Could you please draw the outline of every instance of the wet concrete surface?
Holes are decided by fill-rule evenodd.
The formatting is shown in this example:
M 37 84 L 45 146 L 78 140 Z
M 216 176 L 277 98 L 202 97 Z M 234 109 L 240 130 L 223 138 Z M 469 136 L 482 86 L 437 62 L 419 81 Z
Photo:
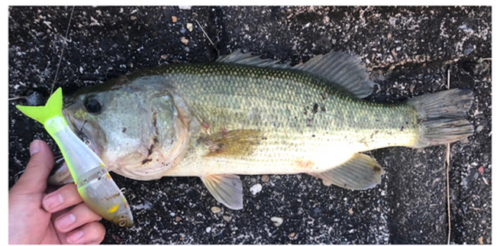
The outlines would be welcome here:
M 367 100 L 390 103 L 403 101 L 414 96 L 447 89 L 447 80 L 450 75 L 450 88 L 473 89 L 475 100 L 468 115 L 475 128 L 474 135 L 463 141 L 451 144 L 450 165 L 451 243 L 491 244 L 491 31 L 491 7 L 192 7 L 186 10 L 175 7 L 75 7 L 72 14 L 72 7 L 9 7 L 9 97 L 28 96 L 36 92 L 48 97 L 61 58 L 60 66 L 55 85 L 68 93 L 143 68 L 169 63 L 206 62 L 238 49 L 268 58 L 278 59 L 295 64 L 331 50 L 344 50 L 356 55 L 366 64 L 376 85 L 374 93 Z M 447 243 L 448 226 L 446 180 L 446 146 L 436 146 L 423 149 L 395 148 L 382 149 L 369 152 L 386 169 L 381 184 L 367 191 L 350 191 L 331 186 L 326 188 L 320 180 L 306 175 L 243 176 L 244 210 L 233 211 L 216 202 L 197 178 L 164 178 L 160 180 L 143 182 L 112 175 L 118 185 L 124 187 L 135 217 L 135 227 L 124 229 L 103 221 L 107 231 L 104 243 L 121 244 L 141 243 L 268 244 L 366 243 L 377 244 L 431 243 L 436 244 Z M 9 101 L 9 188 L 13 185 L 29 159 L 29 143 L 36 138 L 48 141 L 53 150 L 58 150 L 41 125 L 22 115 L 13 106 L 27 103 L 22 100 Z M 262 185 L 262 191 L 253 195 L 249 188 L 256 184 Z

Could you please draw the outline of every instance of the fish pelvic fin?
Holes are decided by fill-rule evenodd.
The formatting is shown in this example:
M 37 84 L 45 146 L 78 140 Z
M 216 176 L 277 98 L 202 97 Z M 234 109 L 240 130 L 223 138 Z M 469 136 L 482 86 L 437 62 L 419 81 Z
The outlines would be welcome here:
M 340 187 L 352 190 L 365 190 L 373 187 L 380 183 L 381 177 L 384 172 L 381 166 L 377 162 L 376 160 L 369 156 L 364 154 L 356 153 L 349 160 L 330 169 L 319 173 L 308 173 L 312 176 L 322 179 L 327 186 L 333 184 Z
M 407 103 L 413 106 L 417 112 L 417 118 L 419 127 L 420 135 L 419 139 L 413 147 L 420 148 L 428 146 L 454 142 L 467 137 L 474 133 L 474 129 L 471 123 L 466 119 L 467 113 L 471 106 L 474 98 L 472 90 L 454 89 L 430 94 L 422 95 L 408 100 Z
M 208 175 L 200 178 L 202 181 L 211 194 L 212 194 L 217 201 L 223 204 L 227 207 L 234 210 L 239 210 L 243 208 L 243 200 L 242 183 L 239 176 L 235 175 L 217 174 L 218 175 Z
M 64 118 L 62 111 L 63 102 L 62 97 L 62 89 L 58 88 L 50 97 L 45 105 L 46 106 L 28 106 L 16 105 L 17 109 L 27 116 L 39 122 L 44 125 L 46 121 L 57 116 Z

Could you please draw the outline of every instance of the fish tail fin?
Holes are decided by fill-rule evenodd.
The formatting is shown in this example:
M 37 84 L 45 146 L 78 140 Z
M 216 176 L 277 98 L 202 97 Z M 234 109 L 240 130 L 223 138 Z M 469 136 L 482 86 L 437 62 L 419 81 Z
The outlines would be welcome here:
M 473 94 L 471 90 L 451 89 L 452 90 L 443 91 L 431 94 L 422 95 L 408 100 L 407 103 L 415 107 L 418 115 L 417 118 L 420 131 L 420 138 L 413 147 L 419 148 L 429 146 L 454 142 L 472 135 L 474 131 L 472 124 L 466 119 L 467 113 L 471 106 L 473 101 Z
M 16 108 L 29 117 L 43 124 L 48 120 L 56 116 L 60 116 L 64 118 L 62 114 L 62 106 L 63 102 L 62 97 L 62 89 L 58 88 L 48 100 L 45 106 L 28 106 L 16 105 Z

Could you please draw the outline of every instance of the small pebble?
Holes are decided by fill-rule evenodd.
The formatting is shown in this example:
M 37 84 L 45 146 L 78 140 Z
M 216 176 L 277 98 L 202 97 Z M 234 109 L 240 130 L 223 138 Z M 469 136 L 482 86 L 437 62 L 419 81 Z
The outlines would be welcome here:
M 397 59 L 398 54 L 397 54 L 395 50 L 393 50 L 395 49 L 391 50 L 391 53 L 395 60 L 396 59 Z
M 326 15 L 323 19 L 323 23 L 325 24 L 329 22 L 330 20 L 331 19 L 327 16 Z
M 208 233 L 210 232 L 212 228 L 211 227 L 207 227 L 206 230 L 207 234 Z
M 415 87 L 415 85 L 413 84 L 411 84 L 409 90 L 410 88 L 410 93 L 412 93 L 412 95 Z
M 186 45 L 189 43 L 189 40 L 184 37 L 180 37 L 182 38 L 180 39 L 183 44 Z
M 177 22 L 177 17 L 175 16 L 170 17 L 172 18 L 172 22 L 175 23 Z
M 187 23 L 186 26 L 186 27 L 191 33 L 193 30 L 193 24 L 191 23 Z
M 228 216 L 224 215 L 223 218 L 225 221 L 230 222 L 230 221 L 232 217 L 230 216 Z
M 262 185 L 260 184 L 256 184 L 254 185 L 250 188 L 250 192 L 254 195 L 255 195 L 262 190 Z
M 295 237 L 295 233 L 293 232 L 289 234 L 290 239 L 291 238 L 294 238 Z
M 132 16 L 129 18 L 133 21 L 137 19 L 137 17 L 136 16 Z
M 186 28 L 183 27 L 185 26 L 181 26 L 180 33 L 183 34 L 186 32 Z
M 178 216 L 176 216 L 175 219 L 176 222 L 178 222 L 182 219 Z
M 161 59 L 165 59 L 163 60 L 167 59 L 168 56 L 166 55 L 161 55 Z
M 481 125 L 476 128 L 476 132 L 481 132 L 482 131 L 484 127 Z
M 278 227 L 283 223 L 283 219 L 279 217 L 272 217 L 271 220 L 274 224 L 277 228 Z
M 351 207 L 348 212 L 349 212 L 350 215 L 354 214 L 353 213 L 353 209 Z
M 214 213 L 220 213 L 221 212 L 221 208 L 220 208 L 216 206 L 215 206 L 211 208 L 211 211 Z
M 269 180 L 269 176 L 267 175 L 263 175 L 261 179 L 263 181 L 261 182 L 267 183 Z

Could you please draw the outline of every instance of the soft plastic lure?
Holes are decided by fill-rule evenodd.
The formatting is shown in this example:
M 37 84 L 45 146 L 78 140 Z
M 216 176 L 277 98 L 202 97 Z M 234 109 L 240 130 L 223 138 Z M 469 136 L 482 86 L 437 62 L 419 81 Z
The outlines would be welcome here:
M 123 194 L 111 177 L 104 164 L 100 158 L 73 133 L 70 128 L 62 113 L 62 91 L 60 87 L 48 100 L 45 106 L 37 106 L 39 107 L 15 105 L 19 110 L 29 117 L 43 124 L 47 131 L 55 141 L 62 153 L 72 177 L 84 202 L 95 212 L 104 218 L 116 224 L 121 227 L 129 227 L 133 225 L 133 217 L 130 208 Z

